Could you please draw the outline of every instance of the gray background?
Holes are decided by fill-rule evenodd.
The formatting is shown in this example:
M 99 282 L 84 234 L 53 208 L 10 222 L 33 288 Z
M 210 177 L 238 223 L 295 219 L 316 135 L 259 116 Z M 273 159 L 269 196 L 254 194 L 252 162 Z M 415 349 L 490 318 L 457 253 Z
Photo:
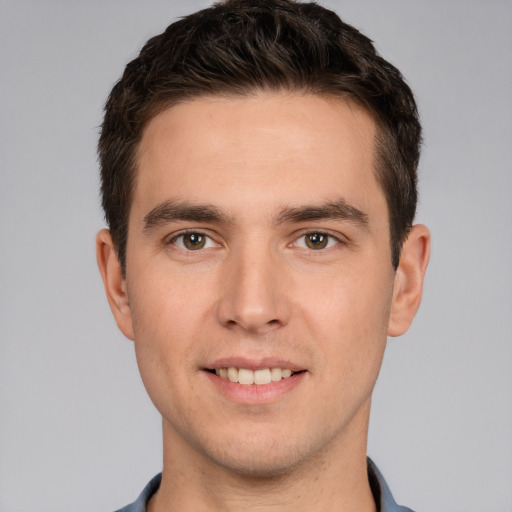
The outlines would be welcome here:
M 160 422 L 139 380 L 132 345 L 118 333 L 109 311 L 95 263 L 94 236 L 103 223 L 99 205 L 95 147 L 103 104 L 112 85 L 147 38 L 163 30 L 172 19 L 208 4 L 204 1 L 58 1 L 0 0 L 0 295 L 0 511 L 110 511 L 132 500 L 161 465 Z M 367 1 L 328 1 L 324 3 L 373 38 L 382 54 L 401 69 L 416 93 L 425 128 L 425 146 L 421 166 L 421 203 L 417 219 L 432 228 L 433 250 L 422 307 L 409 334 L 390 342 L 376 391 L 370 433 L 369 452 L 386 476 L 398 501 L 420 511 L 508 512 L 512 511 L 512 264 L 512 178 L 510 158 L 512 135 L 512 2 L 503 0 L 424 2 L 407 0 Z

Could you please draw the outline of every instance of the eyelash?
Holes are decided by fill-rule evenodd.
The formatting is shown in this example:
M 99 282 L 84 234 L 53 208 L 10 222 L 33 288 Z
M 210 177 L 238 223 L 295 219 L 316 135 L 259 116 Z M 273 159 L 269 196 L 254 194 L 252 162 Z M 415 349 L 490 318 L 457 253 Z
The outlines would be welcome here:
M 170 238 L 166 239 L 165 245 L 173 245 L 185 253 L 199 252 L 205 249 L 209 249 L 221 246 L 212 237 L 202 231 L 194 230 L 187 230 L 174 235 Z M 288 247 L 297 247 L 300 249 L 316 252 L 321 252 L 345 243 L 342 239 L 328 232 L 316 230 L 311 230 L 301 234 L 290 243 Z M 183 241 L 186 235 L 197 235 L 205 239 L 205 245 L 194 250 L 186 247 Z M 321 237 L 326 237 L 327 239 L 325 247 L 321 247 L 322 239 L 317 249 L 307 245 L 306 238 L 307 236 L 319 235 Z M 303 246 L 298 245 L 299 240 L 304 240 Z M 179 246 L 176 242 L 181 238 L 182 242 Z
M 290 244 L 300 248 L 301 249 L 308 250 L 314 252 L 321 252 L 345 243 L 340 237 L 324 231 L 318 230 L 311 230 L 301 234 L 299 237 L 298 237 Z M 308 247 L 301 247 L 296 244 L 300 240 L 305 240 L 307 236 L 319 235 L 323 237 L 327 237 L 327 246 L 315 249 Z M 307 245 L 306 241 L 303 245 Z
M 202 250 L 211 248 L 215 246 L 219 247 L 220 246 L 212 237 L 201 231 L 195 230 L 186 230 L 172 236 L 165 241 L 165 245 L 173 245 L 179 249 L 185 252 L 194 252 Z M 208 247 L 200 247 L 196 250 L 187 248 L 176 243 L 180 239 L 182 239 L 182 245 L 184 245 L 183 239 L 188 235 L 197 235 L 207 240 L 204 242 L 210 246 Z

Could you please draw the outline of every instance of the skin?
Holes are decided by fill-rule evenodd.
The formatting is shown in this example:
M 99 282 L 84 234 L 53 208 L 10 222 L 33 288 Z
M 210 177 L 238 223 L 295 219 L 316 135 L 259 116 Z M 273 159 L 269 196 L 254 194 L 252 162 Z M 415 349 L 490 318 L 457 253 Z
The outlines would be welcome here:
M 261 94 L 236 98 L 205 97 L 175 106 L 156 116 L 146 127 L 138 154 L 138 173 L 129 220 L 126 278 L 122 274 L 108 230 L 100 231 L 97 240 L 98 261 L 110 305 L 120 330 L 135 343 L 138 364 L 148 393 L 163 418 L 164 465 L 161 489 L 150 502 L 149 511 L 195 510 L 376 511 L 366 475 L 366 446 L 371 396 L 380 368 L 388 335 L 398 336 L 407 330 L 420 303 L 423 279 L 429 256 L 429 231 L 423 226 L 414 226 L 405 242 L 398 271 L 392 269 L 387 204 L 374 175 L 375 122 L 365 111 L 346 101 L 324 99 L 313 95 Z M 237 357 L 261 366 L 264 358 L 280 359 L 304 371 L 291 389 L 262 403 L 241 402 L 221 392 L 215 377 L 206 371 L 216 360 Z M 287 215 L 290 211 L 342 202 L 364 218 L 347 215 L 312 218 Z M 185 205 L 209 205 L 219 218 L 196 220 L 177 218 L 170 207 L 163 219 L 158 205 Z M 187 249 L 191 231 L 206 237 L 203 249 Z M 326 248 L 311 248 L 312 232 L 328 236 Z

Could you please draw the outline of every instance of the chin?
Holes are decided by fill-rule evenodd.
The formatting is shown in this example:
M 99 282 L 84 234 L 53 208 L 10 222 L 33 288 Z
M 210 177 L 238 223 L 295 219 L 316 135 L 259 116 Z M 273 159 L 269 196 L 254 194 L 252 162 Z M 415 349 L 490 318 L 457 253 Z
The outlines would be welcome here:
M 217 465 L 244 477 L 262 479 L 279 477 L 293 472 L 309 459 L 319 450 L 316 444 L 312 445 L 305 440 L 276 438 L 272 439 L 268 437 L 259 440 L 254 437 L 250 440 L 230 440 L 228 449 L 212 450 L 208 455 Z
M 261 453 L 256 456 L 249 456 L 241 458 L 239 454 L 235 457 L 220 457 L 215 460 L 217 464 L 229 471 L 237 474 L 243 477 L 259 479 L 267 479 L 282 476 L 293 472 L 299 464 L 296 459 L 292 460 L 288 457 L 275 457 L 271 459 L 261 457 Z

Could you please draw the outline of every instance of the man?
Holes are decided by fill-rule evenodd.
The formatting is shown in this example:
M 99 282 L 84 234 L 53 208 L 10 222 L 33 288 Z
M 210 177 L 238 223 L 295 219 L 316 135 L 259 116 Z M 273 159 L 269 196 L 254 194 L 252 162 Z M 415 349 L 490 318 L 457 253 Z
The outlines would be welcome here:
M 231 0 L 188 16 L 150 40 L 130 64 L 108 98 L 99 146 L 103 204 L 109 228 L 97 234 L 97 256 L 109 303 L 121 332 L 134 341 L 138 364 L 148 393 L 163 418 L 164 469 L 125 511 L 376 511 L 409 511 L 397 505 L 374 463 L 365 457 L 371 395 L 382 362 L 387 336 L 398 336 L 407 330 L 418 307 L 429 254 L 429 232 L 423 225 L 412 226 L 416 205 L 416 177 L 421 131 L 413 95 L 397 70 L 375 53 L 371 41 L 321 6 L 284 0 Z

